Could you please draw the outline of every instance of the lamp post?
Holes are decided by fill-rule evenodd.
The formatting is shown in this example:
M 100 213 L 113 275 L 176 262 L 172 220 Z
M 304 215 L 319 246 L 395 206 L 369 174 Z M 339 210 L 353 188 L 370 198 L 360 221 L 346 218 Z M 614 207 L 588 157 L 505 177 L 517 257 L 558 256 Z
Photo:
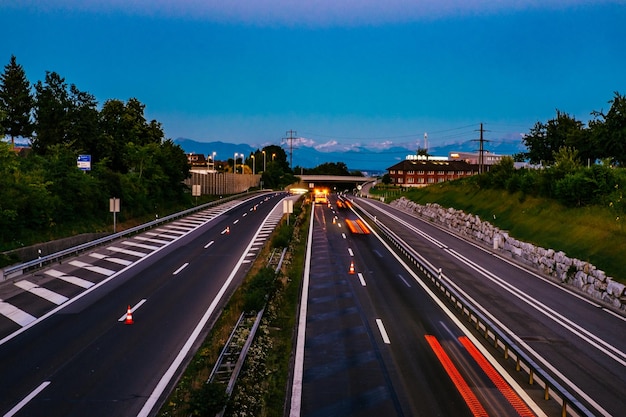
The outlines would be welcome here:
M 236 163 L 237 157 L 239 154 L 235 152 L 234 154 L 233 169 L 233 173 L 236 174 Z
M 251 156 L 253 163 L 253 175 L 255 175 L 255 156 L 254 154 L 252 155 Z
M 216 152 L 214 152 L 216 151 L 212 152 L 212 156 L 213 170 L 215 170 L 215 162 Z
M 263 157 L 263 172 L 267 171 L 266 170 L 266 151 L 264 150 L 262 151 Z
M 276 154 L 277 153 L 273 153 L 272 156 L 272 161 L 274 161 Z

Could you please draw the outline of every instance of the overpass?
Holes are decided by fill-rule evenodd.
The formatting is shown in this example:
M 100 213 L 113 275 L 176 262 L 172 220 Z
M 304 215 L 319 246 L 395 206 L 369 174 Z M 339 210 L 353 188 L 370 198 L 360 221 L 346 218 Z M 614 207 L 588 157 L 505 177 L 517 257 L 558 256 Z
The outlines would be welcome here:
M 294 184 L 288 188 L 304 188 L 309 189 L 317 187 L 327 187 L 332 189 L 338 186 L 349 187 L 350 191 L 354 188 L 359 188 L 368 183 L 376 182 L 376 177 L 352 176 L 330 175 L 296 175 L 300 180 L 299 184 Z

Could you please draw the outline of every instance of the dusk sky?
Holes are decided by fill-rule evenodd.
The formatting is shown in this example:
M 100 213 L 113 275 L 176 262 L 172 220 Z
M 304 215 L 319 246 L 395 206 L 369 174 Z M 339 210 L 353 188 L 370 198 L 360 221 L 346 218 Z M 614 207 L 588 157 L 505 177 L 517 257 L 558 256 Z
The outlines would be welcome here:
M 381 148 L 402 145 L 420 146 L 427 131 L 430 146 L 476 139 L 480 122 L 485 123 L 487 139 L 518 139 L 537 122 L 555 118 L 556 108 L 587 123 L 593 110 L 607 110 L 615 90 L 626 95 L 626 1 L 534 0 L 319 0 L 315 1 L 253 0 L 0 0 L 0 64 L 3 68 L 14 54 L 32 83 L 45 78 L 45 71 L 54 71 L 81 90 L 94 94 L 100 103 L 112 98 L 124 100 L 134 97 L 146 105 L 146 117 L 160 121 L 167 137 L 257 145 L 280 144 L 287 130 L 294 129 L 303 143 L 322 149 L 336 150 L 358 146 Z

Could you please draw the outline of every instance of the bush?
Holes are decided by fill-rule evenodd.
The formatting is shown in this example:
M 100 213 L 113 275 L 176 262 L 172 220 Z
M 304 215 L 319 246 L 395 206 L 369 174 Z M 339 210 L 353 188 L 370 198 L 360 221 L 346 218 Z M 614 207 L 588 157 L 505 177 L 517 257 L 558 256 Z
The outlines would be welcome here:
M 247 312 L 253 312 L 260 311 L 264 306 L 267 300 L 273 296 L 276 291 L 278 283 L 275 272 L 272 268 L 265 267 L 261 269 L 257 273 L 248 284 L 244 293 L 244 301 L 243 310 Z
M 215 383 L 206 383 L 199 389 L 192 392 L 189 404 L 189 413 L 194 417 L 213 417 L 223 409 L 227 405 L 228 397 L 223 384 Z

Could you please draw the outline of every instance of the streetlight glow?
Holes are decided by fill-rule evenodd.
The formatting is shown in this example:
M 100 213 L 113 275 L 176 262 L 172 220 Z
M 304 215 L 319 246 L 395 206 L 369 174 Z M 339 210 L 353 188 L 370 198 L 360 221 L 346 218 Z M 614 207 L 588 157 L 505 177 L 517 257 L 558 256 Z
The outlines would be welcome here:
M 266 170 L 266 151 L 264 150 L 262 151 L 263 157 L 263 172 L 267 171 Z
M 251 156 L 253 163 L 253 175 L 255 175 L 255 156 L 254 154 L 252 155 Z

